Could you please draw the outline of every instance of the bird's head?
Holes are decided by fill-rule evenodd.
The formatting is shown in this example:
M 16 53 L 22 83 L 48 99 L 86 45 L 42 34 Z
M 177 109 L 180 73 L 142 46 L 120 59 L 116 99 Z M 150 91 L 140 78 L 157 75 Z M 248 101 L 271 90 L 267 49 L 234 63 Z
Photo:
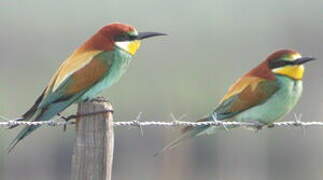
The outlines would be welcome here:
M 300 53 L 294 50 L 287 49 L 284 49 L 276 51 L 269 56 L 267 57 L 266 61 L 268 66 L 272 73 L 280 75 L 283 75 L 296 80 L 300 80 L 303 78 L 304 70 L 304 64 L 310 61 L 315 60 L 315 58 L 311 57 L 302 57 Z
M 141 42 L 141 40 L 152 37 L 165 35 L 167 34 L 155 32 L 139 32 L 133 27 L 129 25 L 117 23 L 113 23 L 115 24 L 110 24 L 100 29 L 98 33 L 101 37 L 101 38 L 105 38 L 110 44 L 110 48 L 119 48 L 127 52 L 132 55 L 134 55 L 140 46 Z

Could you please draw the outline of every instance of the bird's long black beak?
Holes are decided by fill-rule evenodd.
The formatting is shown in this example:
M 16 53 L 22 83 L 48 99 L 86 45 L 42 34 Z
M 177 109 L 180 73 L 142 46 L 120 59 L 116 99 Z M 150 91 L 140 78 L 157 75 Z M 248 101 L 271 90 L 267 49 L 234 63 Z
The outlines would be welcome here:
M 156 32 L 139 32 L 138 36 L 137 37 L 138 40 L 140 40 L 156 36 L 164 36 L 168 34 Z
M 302 57 L 297 59 L 293 62 L 297 65 L 300 65 L 308 62 L 311 61 L 315 60 L 317 58 L 311 57 Z

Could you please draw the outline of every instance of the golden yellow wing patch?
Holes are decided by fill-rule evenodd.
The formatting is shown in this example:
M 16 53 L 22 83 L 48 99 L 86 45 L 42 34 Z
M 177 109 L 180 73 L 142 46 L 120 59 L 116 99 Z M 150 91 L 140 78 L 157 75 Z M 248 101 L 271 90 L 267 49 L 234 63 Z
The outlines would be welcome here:
M 78 93 L 85 89 L 86 89 L 90 87 L 103 78 L 105 73 L 107 72 L 109 67 L 102 62 L 102 61 L 94 59 L 92 59 L 92 61 L 82 68 L 77 71 L 71 76 L 72 80 L 72 82 L 68 87 L 65 92 L 65 95 L 73 95 Z
M 254 91 L 257 86 L 259 82 L 263 81 L 264 79 L 257 77 L 252 77 L 245 76 L 239 79 L 229 88 L 227 92 L 221 100 L 220 103 L 221 105 L 221 103 L 234 95 L 238 94 L 244 90 L 249 86 L 251 87 L 251 91 Z
M 47 94 L 56 90 L 63 81 L 75 72 L 79 70 L 86 65 L 91 62 L 92 58 L 101 52 L 102 51 L 96 50 L 91 50 L 93 51 L 88 51 L 82 52 L 76 51 L 67 59 L 62 63 L 58 70 L 54 75 L 50 81 L 46 90 L 45 94 Z
M 257 77 L 249 76 L 245 76 L 238 80 L 228 91 L 214 112 L 218 113 L 219 117 L 222 115 L 222 118 L 226 118 L 239 112 L 243 111 L 252 107 L 260 104 L 264 102 L 277 91 L 279 87 L 279 83 L 275 80 L 270 80 Z

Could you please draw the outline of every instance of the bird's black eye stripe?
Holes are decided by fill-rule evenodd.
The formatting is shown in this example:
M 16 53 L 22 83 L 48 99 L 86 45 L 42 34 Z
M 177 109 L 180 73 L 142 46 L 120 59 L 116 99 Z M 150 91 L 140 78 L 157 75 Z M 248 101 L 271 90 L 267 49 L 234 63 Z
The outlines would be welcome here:
M 132 41 L 137 39 L 137 36 L 136 35 L 122 34 L 118 36 L 116 36 L 114 40 L 119 42 L 122 41 Z
M 271 61 L 269 64 L 269 68 L 272 69 L 273 69 L 289 65 L 295 65 L 295 62 L 291 61 L 278 60 L 276 61 Z
M 122 34 L 117 36 L 116 36 L 114 40 L 117 41 L 128 41 L 129 39 L 127 34 Z
M 129 36 L 129 40 L 133 41 L 131 40 L 135 40 L 139 37 L 135 35 L 129 35 L 128 38 Z

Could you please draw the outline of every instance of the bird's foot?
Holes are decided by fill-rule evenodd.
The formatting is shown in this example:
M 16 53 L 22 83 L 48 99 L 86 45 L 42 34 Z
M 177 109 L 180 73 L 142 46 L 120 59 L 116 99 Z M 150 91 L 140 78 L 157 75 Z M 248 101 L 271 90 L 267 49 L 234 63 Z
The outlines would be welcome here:
M 92 116 L 94 115 L 108 113 L 108 112 L 112 113 L 115 111 L 111 110 L 101 110 L 103 111 L 89 112 L 91 113 L 80 114 L 72 115 L 65 117 L 60 115 L 62 119 L 66 121 L 66 122 L 72 119 L 76 119 L 82 117 Z
M 59 112 L 57 115 L 66 122 L 70 121 L 71 119 L 75 119 L 83 117 L 91 116 L 101 114 L 108 113 L 108 112 L 112 113 L 115 111 L 111 110 L 102 110 L 104 111 L 90 112 L 92 113 L 79 114 L 67 116 L 68 117 L 61 115 Z M 67 126 L 67 124 L 64 124 L 63 129 L 65 133 Z
M 67 116 L 68 117 L 61 115 L 59 112 L 57 115 L 66 122 L 70 121 L 72 119 L 76 119 L 82 117 L 91 116 L 99 114 L 107 113 L 109 112 L 113 113 L 115 111 L 111 110 L 103 110 L 105 111 L 100 111 L 89 113 L 83 114 L 79 114 Z M 111 104 L 111 102 L 104 97 L 102 96 L 98 97 L 97 97 L 93 99 L 89 99 L 89 98 L 82 101 L 85 102 L 107 102 Z M 67 125 L 65 124 L 63 128 L 64 132 L 66 131 Z
M 76 115 L 72 115 L 68 116 L 67 117 L 62 115 L 61 113 L 57 113 L 58 116 L 66 122 L 66 123 L 72 119 L 76 119 L 75 118 Z M 67 124 L 64 124 L 63 129 L 64 133 L 65 132 L 67 128 Z

